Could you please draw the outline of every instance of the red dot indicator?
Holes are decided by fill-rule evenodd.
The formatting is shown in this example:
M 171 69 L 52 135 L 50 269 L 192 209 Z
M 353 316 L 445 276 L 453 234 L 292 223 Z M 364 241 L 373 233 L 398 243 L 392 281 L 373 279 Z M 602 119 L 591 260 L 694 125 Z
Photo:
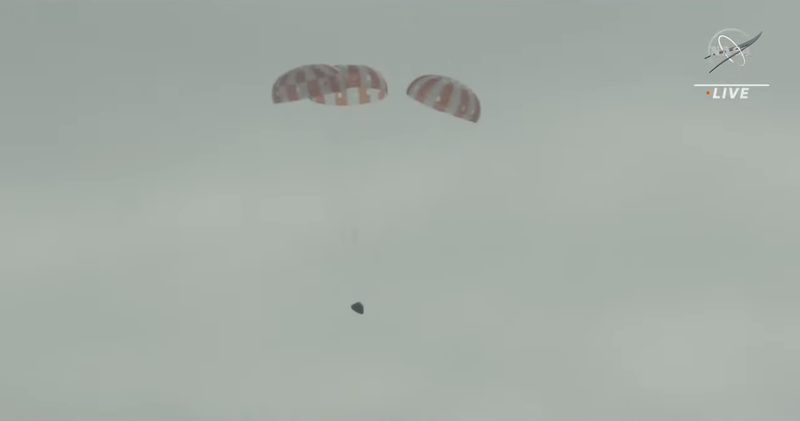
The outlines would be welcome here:
M 706 91 L 706 94 L 709 95 L 710 93 L 710 91 Z

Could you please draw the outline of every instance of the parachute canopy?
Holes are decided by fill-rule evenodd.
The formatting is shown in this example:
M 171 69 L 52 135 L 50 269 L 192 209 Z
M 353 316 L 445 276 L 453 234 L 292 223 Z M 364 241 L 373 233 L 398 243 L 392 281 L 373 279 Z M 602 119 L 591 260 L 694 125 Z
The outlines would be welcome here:
M 286 72 L 277 79 L 273 86 L 272 92 L 273 102 L 277 104 L 305 100 L 310 100 L 319 104 L 341 106 L 366 104 L 379 101 L 385 98 L 388 93 L 388 84 L 380 73 L 371 67 L 363 65 L 335 65 L 313 64 L 298 67 Z
M 468 86 L 450 77 L 439 75 L 424 75 L 417 78 L 408 86 L 406 94 L 417 102 L 440 112 L 446 113 L 458 118 L 477 123 L 481 114 L 481 108 L 479 98 Z
M 357 302 L 353 304 L 352 303 L 351 308 L 352 310 L 359 314 L 363 314 L 364 312 L 364 307 L 361 302 Z

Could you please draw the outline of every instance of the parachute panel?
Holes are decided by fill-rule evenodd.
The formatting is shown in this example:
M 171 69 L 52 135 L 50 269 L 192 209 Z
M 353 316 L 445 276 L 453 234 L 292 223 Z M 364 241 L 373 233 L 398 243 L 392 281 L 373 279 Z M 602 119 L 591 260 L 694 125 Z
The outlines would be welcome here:
M 338 72 L 332 79 L 333 89 L 325 92 L 321 95 L 310 97 L 312 101 L 325 105 L 344 106 L 360 105 L 378 102 L 384 99 L 388 94 L 388 84 L 381 74 L 372 67 L 364 65 L 335 65 Z
M 337 87 L 335 78 L 339 71 L 336 67 L 322 64 L 313 64 L 298 67 L 288 71 L 279 77 L 274 84 L 272 91 L 273 102 L 277 104 L 298 101 L 331 94 Z

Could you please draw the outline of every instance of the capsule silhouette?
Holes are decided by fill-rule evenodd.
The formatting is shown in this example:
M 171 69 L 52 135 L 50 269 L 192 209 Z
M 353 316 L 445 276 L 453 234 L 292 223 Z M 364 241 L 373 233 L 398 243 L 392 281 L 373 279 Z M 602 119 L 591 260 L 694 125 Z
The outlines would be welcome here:
M 361 302 L 357 302 L 351 305 L 351 309 L 355 312 L 359 314 L 363 314 L 364 312 L 364 307 Z

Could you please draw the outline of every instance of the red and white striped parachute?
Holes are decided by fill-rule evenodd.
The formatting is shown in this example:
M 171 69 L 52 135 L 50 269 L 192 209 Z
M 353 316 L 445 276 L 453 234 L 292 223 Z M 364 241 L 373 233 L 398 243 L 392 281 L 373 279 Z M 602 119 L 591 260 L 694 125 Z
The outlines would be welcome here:
M 385 98 L 388 93 L 388 85 L 380 73 L 371 67 L 362 65 L 339 65 L 335 66 L 317 64 L 303 66 L 293 69 L 279 77 L 273 86 L 272 94 L 274 103 L 284 103 L 307 99 L 320 104 L 342 106 L 366 104 L 379 101 Z
M 472 90 L 462 83 L 450 77 L 439 75 L 423 75 L 412 81 L 407 90 L 406 94 L 416 101 L 428 107 L 453 116 L 473 122 L 477 122 L 481 114 L 480 100 Z

